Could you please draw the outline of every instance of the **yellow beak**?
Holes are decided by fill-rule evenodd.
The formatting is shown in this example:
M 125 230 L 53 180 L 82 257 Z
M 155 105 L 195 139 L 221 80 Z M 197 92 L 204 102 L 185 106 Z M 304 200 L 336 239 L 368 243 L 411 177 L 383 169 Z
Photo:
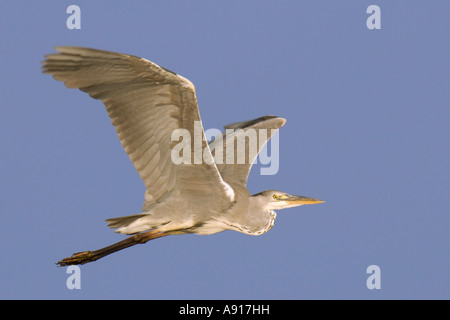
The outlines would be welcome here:
M 318 199 L 308 197 L 300 196 L 289 196 L 284 199 L 279 199 L 281 200 L 300 205 L 305 205 L 322 203 L 325 202 L 325 201 Z

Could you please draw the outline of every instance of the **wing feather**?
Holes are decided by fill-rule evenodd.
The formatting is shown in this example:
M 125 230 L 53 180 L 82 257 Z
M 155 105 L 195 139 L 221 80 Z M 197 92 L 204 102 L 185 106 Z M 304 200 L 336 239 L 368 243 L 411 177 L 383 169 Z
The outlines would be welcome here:
M 144 209 L 154 202 L 175 190 L 179 193 L 188 192 L 200 192 L 204 195 L 212 195 L 229 203 L 232 199 L 228 186 L 223 180 L 215 164 L 187 164 L 175 165 L 171 158 L 171 150 L 176 142 L 171 141 L 172 132 L 176 129 L 186 129 L 194 137 L 194 121 L 201 121 L 194 86 L 190 81 L 145 59 L 129 55 L 99 50 L 77 47 L 56 47 L 58 53 L 47 55 L 43 65 L 43 72 L 50 74 L 57 80 L 63 81 L 68 88 L 78 88 L 91 96 L 103 102 L 121 143 L 145 184 L 147 190 L 145 196 Z M 209 149 L 205 138 L 201 150 Z M 191 159 L 193 159 L 193 148 L 191 148 Z
M 223 179 L 228 183 L 233 183 L 245 186 L 252 166 L 258 154 L 267 142 L 276 131 L 285 124 L 286 120 L 283 118 L 275 116 L 264 116 L 256 119 L 226 125 L 224 129 L 233 129 L 234 132 L 227 137 L 226 132 L 223 132 L 222 139 L 215 139 L 209 144 L 214 156 L 216 156 L 216 149 L 221 147 L 220 144 L 223 143 L 223 159 L 216 164 Z M 255 153 L 251 152 L 249 146 L 251 139 L 245 141 L 244 147 L 237 141 L 240 139 L 245 139 L 250 130 L 254 130 L 256 139 L 253 143 L 256 143 Z M 234 150 L 234 159 L 233 163 L 227 163 L 226 152 L 230 147 Z M 244 157 L 244 162 L 241 164 L 238 163 L 237 156 L 240 152 Z M 260 135 L 260 130 L 266 130 L 266 134 Z

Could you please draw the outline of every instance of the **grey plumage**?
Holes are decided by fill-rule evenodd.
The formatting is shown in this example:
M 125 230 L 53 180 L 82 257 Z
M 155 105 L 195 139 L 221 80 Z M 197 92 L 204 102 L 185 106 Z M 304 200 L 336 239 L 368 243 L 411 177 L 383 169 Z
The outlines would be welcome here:
M 284 125 L 287 120 L 274 116 L 266 116 L 225 126 L 225 129 L 237 129 L 228 141 L 224 131 L 223 142 L 227 146 L 249 133 L 251 128 L 256 133 L 257 140 L 256 152 L 251 153 L 247 144 L 242 151 L 234 142 L 236 153 L 244 152 L 245 163 L 208 163 L 204 161 L 200 164 L 175 164 L 171 159 L 171 151 L 176 143 L 169 138 L 175 129 L 185 129 L 194 137 L 194 125 L 201 122 L 194 85 L 187 79 L 148 60 L 130 55 L 78 47 L 57 47 L 57 53 L 47 55 L 43 65 L 43 72 L 52 75 L 56 80 L 63 81 L 67 87 L 80 89 L 103 102 L 121 143 L 147 188 L 142 213 L 128 216 L 108 219 L 109 226 L 124 234 L 132 234 L 149 231 L 167 234 L 195 233 L 200 234 L 210 234 L 226 230 L 232 230 L 255 235 L 262 234 L 271 228 L 275 219 L 274 209 L 323 202 L 317 199 L 293 196 L 283 192 L 271 190 L 251 196 L 246 188 L 247 178 L 255 158 L 274 132 Z M 201 127 L 202 137 L 201 148 L 207 157 L 214 157 L 220 139 L 214 140 L 208 145 Z M 265 137 L 257 133 L 262 129 L 269 133 Z M 191 148 L 191 159 L 195 149 Z

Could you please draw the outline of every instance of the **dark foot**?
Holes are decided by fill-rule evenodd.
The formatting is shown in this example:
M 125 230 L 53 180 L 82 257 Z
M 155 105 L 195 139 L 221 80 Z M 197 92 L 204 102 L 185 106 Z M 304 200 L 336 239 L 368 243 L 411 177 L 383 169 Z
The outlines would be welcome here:
M 75 253 L 70 257 L 65 258 L 57 262 L 57 265 L 61 267 L 63 266 L 80 264 L 84 264 L 92 261 L 93 255 L 91 251 L 83 251 L 85 252 L 81 252 Z

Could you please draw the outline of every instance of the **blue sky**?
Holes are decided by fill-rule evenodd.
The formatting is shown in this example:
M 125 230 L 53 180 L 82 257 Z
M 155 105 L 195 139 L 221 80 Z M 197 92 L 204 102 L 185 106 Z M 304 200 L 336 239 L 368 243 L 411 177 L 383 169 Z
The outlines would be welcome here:
M 348 1 L 91 1 L 2 1 L 0 15 L 1 70 L 0 165 L 0 206 L 1 222 L 0 299 L 413 299 L 450 298 L 449 217 L 449 56 L 449 1 Z M 325 204 L 280 210 L 274 228 L 258 238 L 230 231 L 210 236 L 185 235 L 168 237 L 127 249 L 81 268 L 81 290 L 68 290 L 66 268 L 57 268 L 54 262 L 77 251 L 96 249 L 124 239 L 107 228 L 104 219 L 140 212 L 145 187 L 120 144 L 102 104 L 77 90 L 70 90 L 40 71 L 40 61 L 58 45 L 75 45 L 127 53 L 147 58 L 190 79 L 196 87 L 204 128 L 221 128 L 225 124 L 271 114 L 286 117 L 287 123 L 280 131 L 280 171 L 274 176 L 262 176 L 254 166 L 247 186 L 253 194 L 270 188 L 325 199 Z M 81 7 L 81 30 L 66 29 L 66 8 L 73 3 Z M 381 30 L 368 30 L 366 8 L 374 3 L 381 8 Z M 381 269 L 381 289 L 368 290 L 366 268 L 375 264 Z

